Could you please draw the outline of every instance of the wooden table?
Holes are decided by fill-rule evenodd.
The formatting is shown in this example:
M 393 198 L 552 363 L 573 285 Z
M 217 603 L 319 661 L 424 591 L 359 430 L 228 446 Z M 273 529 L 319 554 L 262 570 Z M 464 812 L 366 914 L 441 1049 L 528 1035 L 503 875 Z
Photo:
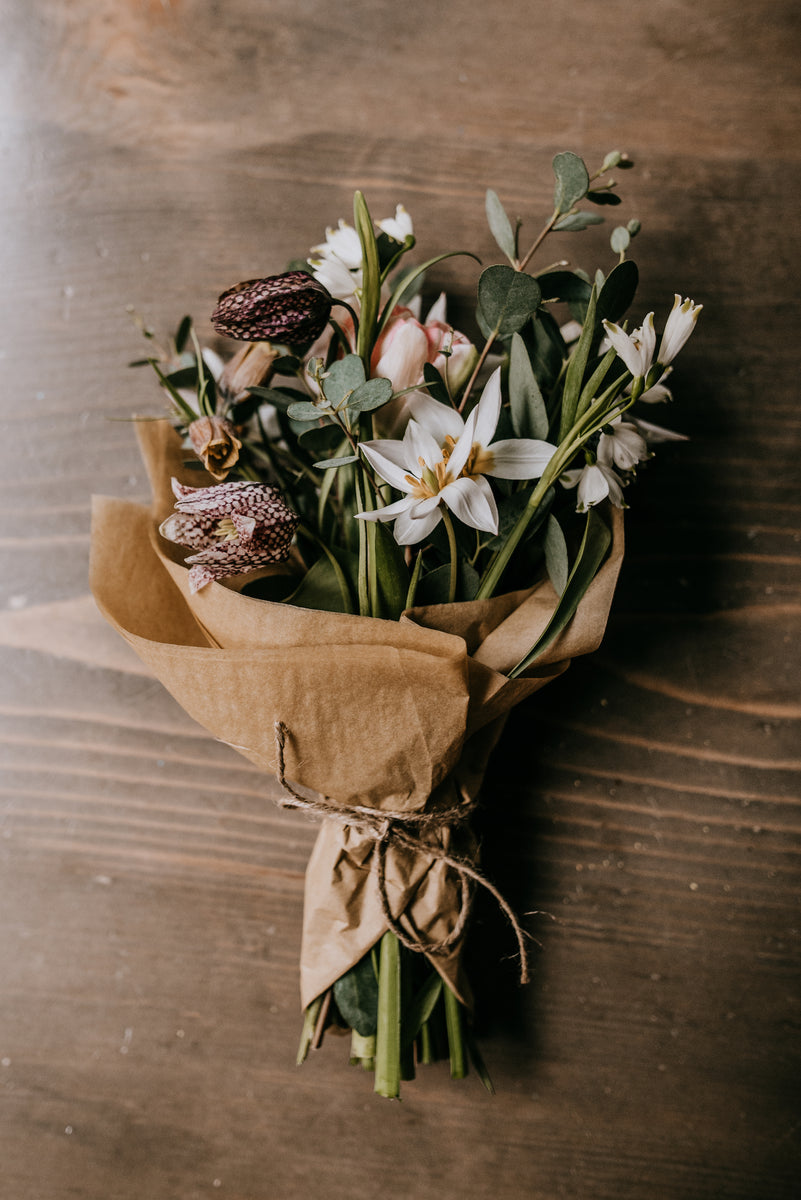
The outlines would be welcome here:
M 2 140 L 4 428 L 0 714 L 3 754 L 0 1194 L 10 1200 L 112 1200 L 446 1198 L 613 1200 L 765 1200 L 799 1194 L 799 638 L 801 634 L 798 369 L 799 167 L 798 9 L 789 3 L 535 3 L 347 4 L 190 0 L 3 0 Z M 631 492 L 626 565 L 604 647 L 515 714 L 494 760 L 484 820 L 485 865 L 524 913 L 540 942 L 533 986 L 515 988 L 509 936 L 487 906 L 480 910 L 471 952 L 480 980 L 482 1042 L 499 1090 L 494 1099 L 432 1067 L 393 1105 L 372 1097 L 370 1077 L 347 1067 L 345 1044 L 332 1040 L 301 1071 L 294 1066 L 302 880 L 314 825 L 274 807 L 275 785 L 192 723 L 96 615 L 86 585 L 90 492 L 142 498 L 148 492 L 127 415 L 158 406 L 153 380 L 124 368 L 141 350 L 127 305 L 162 332 L 193 310 L 204 333 L 216 293 L 237 280 L 280 270 L 350 209 L 352 190 L 362 186 L 377 216 L 408 206 L 423 253 L 470 245 L 497 262 L 482 210 L 487 185 L 533 225 L 550 211 L 550 157 L 570 148 L 594 163 L 613 147 L 629 150 L 639 169 L 620 177 L 626 213 L 644 224 L 635 248 L 643 279 L 638 305 L 665 313 L 675 289 L 705 303 L 703 318 L 674 375 L 676 402 L 663 420 L 692 439 L 662 450 Z M 562 238 L 556 251 L 594 268 L 609 229 Z M 476 275 L 457 259 L 430 274 L 467 306 Z

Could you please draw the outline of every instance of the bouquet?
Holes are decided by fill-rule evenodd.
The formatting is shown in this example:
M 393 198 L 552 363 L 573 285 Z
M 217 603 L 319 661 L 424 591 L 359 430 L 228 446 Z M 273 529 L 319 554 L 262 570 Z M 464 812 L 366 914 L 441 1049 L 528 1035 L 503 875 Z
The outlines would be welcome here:
M 471 1032 L 471 994 L 461 954 L 475 892 L 485 888 L 507 916 L 525 982 L 528 938 L 497 885 L 483 875 L 470 819 L 489 758 L 510 709 L 600 643 L 623 551 L 624 490 L 657 441 L 679 437 L 642 418 L 643 407 L 670 398 L 665 382 L 674 359 L 692 331 L 701 307 L 677 295 L 658 337 L 652 312 L 626 325 L 639 277 L 628 251 L 639 222 L 614 228 L 609 267 L 591 275 L 561 260 L 535 272 L 528 266 L 550 236 L 583 230 L 603 218 L 591 208 L 620 203 L 611 171 L 633 165 L 616 151 L 592 175 L 577 154 L 556 155 L 553 212 L 527 250 L 495 191 L 485 200 L 490 229 L 506 261 L 480 271 L 474 338 L 452 327 L 443 294 L 421 315 L 422 281 L 448 253 L 408 266 L 416 242 L 406 209 L 374 224 L 362 193 L 355 193 L 353 225 L 343 220 L 287 272 L 238 284 L 221 294 L 211 322 L 221 337 L 244 343 L 232 354 L 201 347 L 191 319 L 185 317 L 172 341 L 147 355 L 167 399 L 167 415 L 137 423 L 154 495 L 151 509 L 106 497 L 95 500 L 91 586 L 101 609 L 193 717 L 278 780 L 282 804 L 318 815 L 322 826 L 307 870 L 301 967 L 302 1028 L 299 1063 L 332 1026 L 350 1031 L 350 1061 L 374 1072 L 376 1092 L 394 1098 L 418 1065 L 447 1056 L 453 1077 L 466 1075 L 471 1060 L 488 1089 L 492 1086 Z

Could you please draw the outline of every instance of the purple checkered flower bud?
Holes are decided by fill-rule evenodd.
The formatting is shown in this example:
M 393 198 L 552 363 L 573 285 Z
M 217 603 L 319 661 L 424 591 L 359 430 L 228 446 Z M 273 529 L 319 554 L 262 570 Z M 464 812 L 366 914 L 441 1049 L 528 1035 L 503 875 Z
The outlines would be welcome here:
M 160 533 L 167 539 L 197 551 L 185 560 L 191 567 L 189 578 L 190 591 L 194 593 L 211 581 L 242 574 L 287 559 L 299 518 L 285 503 L 277 489 L 264 484 L 238 481 L 202 488 L 187 487 L 172 479 L 172 488 L 176 498 L 176 510 L 160 525 Z
M 241 341 L 275 341 L 290 345 L 301 345 L 314 341 L 323 330 L 329 318 L 332 302 L 331 294 L 323 285 L 304 271 L 294 271 L 280 275 L 239 283 L 222 294 L 210 319 L 217 332 Z

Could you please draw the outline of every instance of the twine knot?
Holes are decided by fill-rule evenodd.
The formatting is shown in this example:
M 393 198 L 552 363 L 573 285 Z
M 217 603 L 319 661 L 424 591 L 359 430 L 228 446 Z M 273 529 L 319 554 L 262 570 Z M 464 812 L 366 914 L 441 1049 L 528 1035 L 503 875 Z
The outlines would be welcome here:
M 440 843 L 421 836 L 426 832 L 435 834 L 464 822 L 475 806 L 473 801 L 425 811 L 389 813 L 361 806 L 343 809 L 324 797 L 305 797 L 295 790 L 285 777 L 285 748 L 288 728 L 278 720 L 274 725 L 278 780 L 285 794 L 278 802 L 284 808 L 305 810 L 355 828 L 374 839 L 376 846 L 377 881 L 382 911 L 387 924 L 402 945 L 413 951 L 433 956 L 446 954 L 462 937 L 472 906 L 474 885 L 480 885 L 492 895 L 511 925 L 517 939 L 520 962 L 520 983 L 529 982 L 528 951 L 525 940 L 526 935 L 515 913 L 499 891 L 471 862 L 448 853 Z M 426 939 L 415 932 L 411 935 L 400 923 L 402 912 L 396 916 L 392 911 L 387 893 L 386 868 L 388 850 L 393 844 L 450 867 L 459 879 L 460 901 L 453 927 L 441 941 Z

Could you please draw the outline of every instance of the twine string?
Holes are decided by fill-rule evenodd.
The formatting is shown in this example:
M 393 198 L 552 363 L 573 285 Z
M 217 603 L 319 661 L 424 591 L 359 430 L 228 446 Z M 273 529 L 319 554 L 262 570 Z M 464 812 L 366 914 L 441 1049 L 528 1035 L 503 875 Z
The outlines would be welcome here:
M 514 911 L 498 889 L 469 861 L 449 854 L 444 847 L 421 836 L 425 832 L 437 833 L 448 827 L 464 822 L 475 806 L 474 801 L 436 809 L 412 812 L 388 812 L 359 806 L 343 809 L 323 797 L 305 797 L 295 790 L 285 776 L 285 750 L 288 728 L 277 720 L 274 726 L 278 781 L 285 793 L 278 805 L 290 809 L 301 809 L 355 828 L 373 838 L 376 845 L 377 877 L 379 896 L 385 921 L 401 944 L 411 950 L 435 956 L 445 954 L 462 937 L 472 906 L 474 885 L 481 886 L 491 894 L 513 929 L 518 945 L 521 985 L 529 982 L 528 953 L 525 933 Z M 455 922 L 450 932 L 440 941 L 426 939 L 416 931 L 409 934 L 392 911 L 387 890 L 386 872 L 387 854 L 393 844 L 404 847 L 414 854 L 426 856 L 452 869 L 459 879 L 460 899 Z

